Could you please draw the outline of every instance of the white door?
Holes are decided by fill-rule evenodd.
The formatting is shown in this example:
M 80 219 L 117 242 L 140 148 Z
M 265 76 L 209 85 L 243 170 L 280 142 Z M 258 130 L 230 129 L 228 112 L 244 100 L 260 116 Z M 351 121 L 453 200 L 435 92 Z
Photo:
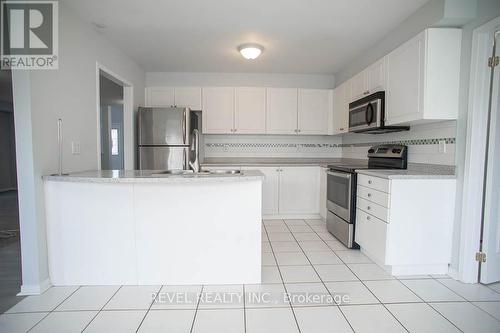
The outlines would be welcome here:
M 331 90 L 323 89 L 298 89 L 298 133 L 305 135 L 328 135 L 328 126 L 329 114 L 332 109 L 332 99 Z
M 266 88 L 243 87 L 235 88 L 235 133 L 240 134 L 264 134 L 266 130 Z
M 207 88 L 203 88 L 202 99 L 202 119 L 203 133 L 208 134 L 229 134 L 233 133 L 234 127 L 234 123 L 233 119 L 234 115 L 234 88 L 230 87 L 211 87 Z
M 201 110 L 201 88 L 197 87 L 175 87 L 175 105 L 179 107 L 187 107 L 193 110 Z
M 424 34 L 419 34 L 392 52 L 387 57 L 387 80 L 386 103 L 386 124 L 389 125 L 402 123 L 410 120 L 417 119 L 422 106 L 421 96 L 423 83 L 423 73 L 424 69 L 422 68 L 424 47 Z
M 385 90 L 386 82 L 386 56 L 373 64 L 367 69 L 367 90 L 371 93 L 378 91 L 382 91 Z
M 320 167 L 280 167 L 279 206 L 279 212 L 284 215 L 289 214 L 319 214 L 320 212 L 319 198 L 320 194 L 319 185 L 319 180 L 320 176 L 319 171 Z
M 263 180 L 262 187 L 262 212 L 263 216 L 271 216 L 279 214 L 279 167 L 249 167 L 243 166 L 241 170 L 258 170 L 262 172 L 265 176 Z
M 174 92 L 174 87 L 147 87 L 146 90 L 146 107 L 170 107 L 175 105 Z
M 333 95 L 334 93 L 333 100 L 334 104 L 333 109 L 333 134 L 337 134 L 346 133 L 348 130 L 348 94 L 349 82 L 346 82 L 334 89 Z
M 266 134 L 297 134 L 297 89 L 291 88 L 268 88 L 267 93 Z
M 500 173 L 497 171 L 500 170 L 500 67 L 496 66 L 494 73 L 493 85 L 491 92 L 491 119 L 487 168 L 487 174 L 483 234 L 482 252 L 486 253 L 486 262 L 480 264 L 480 283 L 491 283 L 500 281 Z M 500 54 L 500 47 L 496 46 L 496 54 Z M 500 43 L 500 35 L 497 39 L 497 43 Z
M 350 97 L 350 102 L 354 101 L 358 99 L 367 94 L 367 92 L 366 71 L 364 71 L 359 73 L 349 80 L 351 88 L 350 87 L 351 92 Z

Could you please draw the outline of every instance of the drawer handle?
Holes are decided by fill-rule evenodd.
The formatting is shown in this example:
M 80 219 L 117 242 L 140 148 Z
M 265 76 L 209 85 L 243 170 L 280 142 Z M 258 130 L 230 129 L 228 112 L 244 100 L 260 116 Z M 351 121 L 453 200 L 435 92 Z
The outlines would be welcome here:
M 367 206 L 367 210 L 371 210 L 371 207 L 369 206 Z
M 366 216 L 366 219 L 369 220 L 370 220 L 370 216 Z
M 368 184 L 372 184 L 372 181 L 370 180 L 368 180 Z
M 367 196 L 370 197 L 371 197 L 371 193 L 368 193 Z

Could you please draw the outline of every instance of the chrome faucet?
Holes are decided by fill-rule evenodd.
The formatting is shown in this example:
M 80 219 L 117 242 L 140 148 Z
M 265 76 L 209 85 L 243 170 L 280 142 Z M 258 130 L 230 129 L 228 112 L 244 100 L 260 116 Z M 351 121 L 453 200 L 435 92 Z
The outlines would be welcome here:
M 195 174 L 196 173 L 200 172 L 199 153 L 199 133 L 198 129 L 194 129 L 192 135 L 192 140 L 190 150 L 195 152 L 195 154 L 194 161 L 189 161 L 189 165 Z

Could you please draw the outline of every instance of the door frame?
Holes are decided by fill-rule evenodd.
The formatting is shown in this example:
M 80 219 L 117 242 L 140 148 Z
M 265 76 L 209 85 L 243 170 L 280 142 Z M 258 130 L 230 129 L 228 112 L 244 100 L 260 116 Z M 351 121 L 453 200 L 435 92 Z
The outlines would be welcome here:
M 123 151 L 124 169 L 130 170 L 134 169 L 134 159 L 135 155 L 134 142 L 134 106 L 133 99 L 134 87 L 130 82 L 98 62 L 96 62 L 96 108 L 97 130 L 97 170 L 101 170 L 101 138 L 100 103 L 100 75 L 101 73 L 107 78 L 123 87 L 123 99 L 124 103 L 123 112 L 123 132 L 124 142 Z
M 457 278 L 463 282 L 472 283 L 479 283 L 479 263 L 475 259 L 475 254 L 480 250 L 481 232 L 482 228 L 481 221 L 483 193 L 483 182 L 485 163 L 484 159 L 486 146 L 486 126 L 488 111 L 489 90 L 490 82 L 490 69 L 487 65 L 487 60 L 491 55 L 494 31 L 500 29 L 500 17 L 498 17 L 473 30 L 472 53 L 469 89 L 469 98 L 467 118 L 466 152 L 465 159 L 462 198 L 462 211 L 460 223 L 460 237 L 458 270 Z

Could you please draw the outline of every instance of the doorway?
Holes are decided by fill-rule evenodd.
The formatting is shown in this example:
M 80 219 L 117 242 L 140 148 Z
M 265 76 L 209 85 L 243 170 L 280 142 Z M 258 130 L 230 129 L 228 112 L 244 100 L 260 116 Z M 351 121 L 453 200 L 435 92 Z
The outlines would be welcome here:
M 462 206 L 459 253 L 460 253 L 457 276 L 462 282 L 487 284 L 500 281 L 500 176 L 498 172 L 500 165 L 500 73 L 500 46 L 500 16 L 473 30 L 471 72 L 469 87 L 469 102 L 467 120 L 466 152 L 462 194 Z
M 482 218 L 481 247 L 480 251 L 487 255 L 480 264 L 480 282 L 485 283 L 491 283 L 500 281 L 500 175 L 498 171 L 500 167 L 500 119 L 499 115 L 500 107 L 500 30 L 496 30 L 493 36 L 493 43 L 491 59 L 491 66 L 488 109 L 486 135 L 484 183 L 483 188 L 483 214 Z
M 19 216 L 16 163 L 14 116 L 12 86 L 12 79 L 11 72 L 7 70 L 0 70 L 0 268 L 0 312 L 1 314 L 23 298 L 15 296 L 20 291 L 21 283 L 21 259 L 19 229 Z
M 102 170 L 120 170 L 124 169 L 124 86 L 111 79 L 101 70 L 99 76 L 100 116 L 100 122 L 101 164 L 100 166 Z

